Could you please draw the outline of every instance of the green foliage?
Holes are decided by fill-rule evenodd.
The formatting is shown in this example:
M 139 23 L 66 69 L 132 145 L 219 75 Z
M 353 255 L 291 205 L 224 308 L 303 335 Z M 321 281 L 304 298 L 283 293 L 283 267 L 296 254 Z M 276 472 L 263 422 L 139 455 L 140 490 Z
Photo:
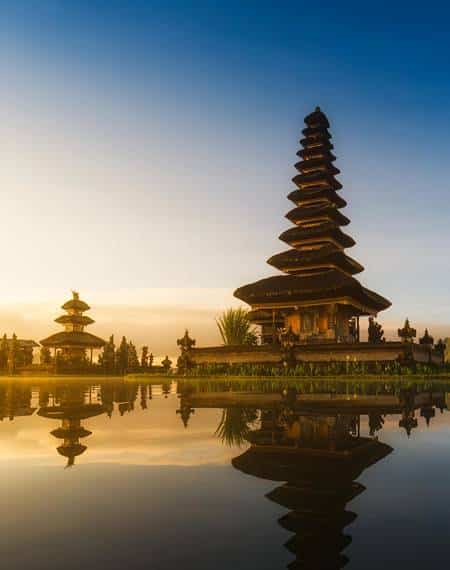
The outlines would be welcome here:
M 115 336 L 111 335 L 107 344 L 103 348 L 103 350 L 99 357 L 98 363 L 106 374 L 113 374 L 115 370 L 116 362 L 116 353 L 114 341 L 114 337 Z
M 172 362 L 169 358 L 167 354 L 165 358 L 161 363 L 161 364 L 163 368 L 166 373 L 170 373 L 172 364 Z
M 141 368 L 143 369 L 147 369 L 149 364 L 149 351 L 148 346 L 143 346 L 141 350 Z
M 116 368 L 119 374 L 124 374 L 127 372 L 128 362 L 128 356 L 129 346 L 125 336 L 123 336 L 120 344 L 116 354 Z
M 9 346 L 7 339 L 7 335 L 5 334 L 4 334 L 0 343 L 0 369 L 2 370 L 6 370 L 8 362 L 8 358 Z
M 244 408 L 225 408 L 222 412 L 221 420 L 215 434 L 225 443 L 230 446 L 236 446 L 240 447 L 244 442 L 250 430 L 250 425 L 256 420 L 257 416 L 256 411 Z
M 136 371 L 138 370 L 140 366 L 136 348 L 134 344 L 130 341 L 128 344 L 127 361 L 127 371 L 132 371 L 130 372 Z
M 257 344 L 257 336 L 255 330 L 253 329 L 248 316 L 248 311 L 242 308 L 230 308 L 223 313 L 216 321 L 224 344 L 227 345 L 253 345 Z
M 244 363 L 236 364 L 208 364 L 198 365 L 187 372 L 189 377 L 240 377 L 269 378 L 273 377 L 306 378 L 333 378 L 341 376 L 353 377 L 374 376 L 406 376 L 423 375 L 435 376 L 440 373 L 450 372 L 450 364 L 442 366 L 441 365 L 425 364 L 411 362 L 409 363 L 396 361 L 374 362 L 354 361 L 304 362 L 297 362 L 294 366 L 286 367 L 281 363 L 269 365 Z
M 17 366 L 18 346 L 17 338 L 16 334 L 13 334 L 12 338 L 9 344 L 8 357 L 8 370 L 9 374 L 14 374 Z
M 40 363 L 43 365 L 50 365 L 52 361 L 51 353 L 49 348 L 42 346 L 40 350 Z

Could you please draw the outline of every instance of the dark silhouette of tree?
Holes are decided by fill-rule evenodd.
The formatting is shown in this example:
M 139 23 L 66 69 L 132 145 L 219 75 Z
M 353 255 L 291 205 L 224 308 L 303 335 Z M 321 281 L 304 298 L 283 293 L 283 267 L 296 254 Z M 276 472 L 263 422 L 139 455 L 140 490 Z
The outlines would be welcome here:
M 434 343 L 434 339 L 433 337 L 429 335 L 428 329 L 426 327 L 424 334 L 424 336 L 419 339 L 419 343 L 422 345 L 427 345 L 432 346 Z
M 40 363 L 43 365 L 50 365 L 52 361 L 51 353 L 49 348 L 44 346 L 42 346 L 40 350 Z
M 19 350 L 16 333 L 14 333 L 10 342 L 9 341 L 8 360 L 8 370 L 9 374 L 14 374 L 15 370 L 16 372 L 18 353 L 18 348 Z
M 167 354 L 165 358 L 161 363 L 161 364 L 166 373 L 167 373 L 171 370 L 172 362 L 169 358 Z
M 108 342 L 104 345 L 103 350 L 99 357 L 99 363 L 105 371 L 105 372 L 109 374 L 113 374 L 115 370 L 116 360 L 116 353 L 114 339 L 114 335 L 111 335 Z
M 123 336 L 119 347 L 116 354 L 116 367 L 117 371 L 121 374 L 125 374 L 127 372 L 128 362 L 128 354 L 129 346 L 125 336 Z
M 148 346 L 143 346 L 141 352 L 141 367 L 142 369 L 146 369 L 148 368 L 149 356 L 149 351 Z
M 441 339 L 439 339 L 435 346 L 435 350 L 444 357 L 446 350 L 446 343 Z
M 251 324 L 248 315 L 248 311 L 242 308 L 230 308 L 221 315 L 217 321 L 216 320 L 224 345 L 257 345 L 257 336 L 255 331 Z
M 127 370 L 130 371 L 135 371 L 139 369 L 139 361 L 136 348 L 134 344 L 130 341 L 128 344 L 128 351 Z
M 368 341 L 371 343 L 380 343 L 385 342 L 384 336 L 384 332 L 381 324 L 377 323 L 373 317 L 369 317 L 368 336 Z
M 5 370 L 7 367 L 8 361 L 9 345 L 7 340 L 7 336 L 8 335 L 4 334 L 0 343 L 0 369 Z

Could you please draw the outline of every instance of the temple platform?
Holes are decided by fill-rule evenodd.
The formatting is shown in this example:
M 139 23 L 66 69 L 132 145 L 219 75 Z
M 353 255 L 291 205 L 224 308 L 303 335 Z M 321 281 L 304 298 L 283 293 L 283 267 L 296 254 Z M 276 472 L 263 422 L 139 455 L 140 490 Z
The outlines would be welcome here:
M 435 352 L 430 346 L 413 343 L 391 342 L 376 343 L 358 342 L 356 343 L 315 343 L 294 345 L 291 350 L 291 357 L 297 362 L 390 362 L 397 361 L 439 365 L 443 364 L 443 358 L 441 354 Z M 234 346 L 200 347 L 190 349 L 190 356 L 193 362 L 198 365 L 209 364 L 280 364 L 286 359 L 286 349 L 279 345 L 248 346 L 244 345 Z

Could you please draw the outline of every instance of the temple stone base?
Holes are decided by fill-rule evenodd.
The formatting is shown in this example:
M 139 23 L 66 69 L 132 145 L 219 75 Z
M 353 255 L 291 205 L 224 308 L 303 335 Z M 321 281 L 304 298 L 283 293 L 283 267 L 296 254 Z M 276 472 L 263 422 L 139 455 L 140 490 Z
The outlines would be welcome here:
M 430 346 L 425 345 L 397 342 L 388 342 L 375 344 L 361 342 L 359 343 L 332 343 L 295 345 L 291 351 L 291 356 L 298 362 L 371 362 L 412 361 L 417 363 L 443 365 L 443 355 L 434 352 Z M 281 364 L 286 358 L 286 350 L 278 345 L 264 345 L 260 346 L 228 346 L 191 348 L 190 355 L 193 362 L 198 365 L 207 364 Z

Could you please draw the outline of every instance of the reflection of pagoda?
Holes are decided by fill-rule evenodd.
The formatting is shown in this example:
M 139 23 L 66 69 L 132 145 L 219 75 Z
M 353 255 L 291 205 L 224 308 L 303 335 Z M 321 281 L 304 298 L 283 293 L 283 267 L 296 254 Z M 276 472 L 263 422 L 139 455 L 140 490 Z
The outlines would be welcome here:
M 85 332 L 84 328 L 89 325 L 94 323 L 94 320 L 83 314 L 90 309 L 89 305 L 80 299 L 78 292 L 73 292 L 72 300 L 67 301 L 61 308 L 67 313 L 55 319 L 55 322 L 64 326 L 65 331 L 51 335 L 40 343 L 45 347 L 54 349 L 56 355 L 57 350 L 61 350 L 61 356 L 64 360 L 74 362 L 81 362 L 85 360 L 86 350 L 90 350 L 90 359 L 91 363 L 93 350 L 103 347 L 106 344 L 104 340 L 90 333 Z
M 243 472 L 257 477 L 285 483 L 268 493 L 267 498 L 286 508 L 290 511 L 279 519 L 279 524 L 294 534 L 285 545 L 297 558 L 287 568 L 335 569 L 343 568 L 349 560 L 342 552 L 352 540 L 342 530 L 356 518 L 356 514 L 346 509 L 347 503 L 366 489 L 355 481 L 365 469 L 390 453 L 392 449 L 376 440 L 359 436 L 359 417 L 339 414 L 332 416 L 302 415 L 291 413 L 286 414 L 273 411 L 264 411 L 261 418 L 261 428 L 246 436 L 252 447 L 232 461 L 234 467 Z
M 86 451 L 87 447 L 79 441 L 93 433 L 82 426 L 82 420 L 97 416 L 106 412 L 106 408 L 100 404 L 84 403 L 84 393 L 81 387 L 74 386 L 62 391 L 60 405 L 47 406 L 39 408 L 38 415 L 46 418 L 60 420 L 62 426 L 49 432 L 56 438 L 62 440 L 62 444 L 56 448 L 58 453 L 67 458 L 67 467 L 72 467 L 75 463 L 75 458 Z

